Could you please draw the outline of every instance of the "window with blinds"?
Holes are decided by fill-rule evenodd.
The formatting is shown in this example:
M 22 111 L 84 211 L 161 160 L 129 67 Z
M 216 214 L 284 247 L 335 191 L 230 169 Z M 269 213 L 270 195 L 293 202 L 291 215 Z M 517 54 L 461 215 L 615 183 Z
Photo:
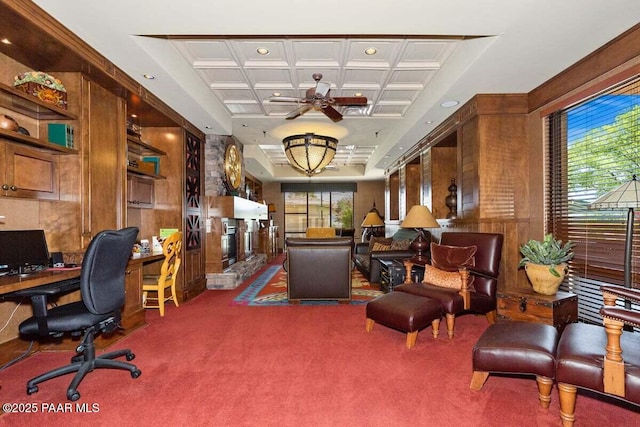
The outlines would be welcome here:
M 574 259 L 570 263 L 570 273 L 561 288 L 577 293 L 579 297 L 579 316 L 580 320 L 598 323 L 603 322 L 598 310 L 602 305 L 601 285 L 606 284 L 624 285 L 624 249 L 628 209 L 614 210 L 597 210 L 590 206 L 598 197 L 628 181 L 635 175 L 640 175 L 640 78 L 637 77 L 570 107 L 552 113 L 545 118 L 548 144 L 546 219 L 548 232 L 565 242 L 570 240 L 576 243 Z M 632 287 L 640 287 L 638 282 L 640 269 L 640 240 L 637 214 L 633 232 L 631 272 Z

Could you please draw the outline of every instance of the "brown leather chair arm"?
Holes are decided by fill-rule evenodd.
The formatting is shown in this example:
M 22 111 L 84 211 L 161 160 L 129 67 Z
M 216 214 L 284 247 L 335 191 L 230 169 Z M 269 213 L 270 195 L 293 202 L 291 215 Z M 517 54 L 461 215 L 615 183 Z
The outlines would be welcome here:
M 620 307 L 605 306 L 600 309 L 600 313 L 603 317 L 630 325 L 640 327 L 640 312 L 636 312 Z
M 635 302 L 640 304 L 640 290 L 637 289 L 627 288 L 620 286 L 607 285 L 601 287 L 605 300 L 605 305 L 614 305 L 607 303 L 607 299 L 616 298 L 622 298 L 626 300 Z

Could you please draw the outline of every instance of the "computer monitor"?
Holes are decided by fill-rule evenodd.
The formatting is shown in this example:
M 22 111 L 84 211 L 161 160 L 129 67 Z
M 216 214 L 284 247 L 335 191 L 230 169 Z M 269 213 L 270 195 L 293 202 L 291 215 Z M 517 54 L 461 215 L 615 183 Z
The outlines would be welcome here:
M 44 230 L 2 230 L 0 233 L 0 270 L 11 273 L 22 274 L 30 272 L 49 265 L 49 254 L 45 236 Z

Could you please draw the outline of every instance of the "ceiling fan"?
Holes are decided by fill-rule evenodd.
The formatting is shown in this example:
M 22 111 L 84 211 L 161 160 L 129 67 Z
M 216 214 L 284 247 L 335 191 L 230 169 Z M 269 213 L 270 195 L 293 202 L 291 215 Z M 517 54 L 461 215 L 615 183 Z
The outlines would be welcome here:
M 269 101 L 278 102 L 295 102 L 303 105 L 291 112 L 286 117 L 287 120 L 292 120 L 303 114 L 313 108 L 321 111 L 334 122 L 342 120 L 343 115 L 332 106 L 358 106 L 367 104 L 367 98 L 363 96 L 345 97 L 330 97 L 330 84 L 325 82 L 320 81 L 323 77 L 321 73 L 314 73 L 312 77 L 316 82 L 316 86 L 307 90 L 304 98 L 300 98 L 276 96 L 271 97 Z

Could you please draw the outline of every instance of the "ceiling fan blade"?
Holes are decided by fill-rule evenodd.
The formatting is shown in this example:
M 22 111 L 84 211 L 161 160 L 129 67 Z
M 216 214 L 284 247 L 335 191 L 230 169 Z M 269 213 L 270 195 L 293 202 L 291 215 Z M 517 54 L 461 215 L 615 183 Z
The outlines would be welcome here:
M 368 101 L 366 97 L 334 97 L 333 100 L 333 104 L 338 105 L 366 105 Z
M 326 97 L 330 89 L 330 84 L 328 83 L 322 82 L 318 82 L 315 89 L 315 96 L 318 97 L 322 97 L 322 98 Z
M 299 103 L 297 102 L 302 102 L 300 98 L 291 97 L 277 96 L 273 96 L 267 99 L 272 102 L 294 102 Z
M 303 114 L 307 111 L 313 107 L 310 105 L 304 105 L 289 113 L 285 118 L 287 120 L 291 120 Z
M 321 108 L 322 112 L 329 117 L 332 121 L 336 122 L 342 120 L 343 117 L 342 114 L 332 107 L 332 106 L 328 105 Z

